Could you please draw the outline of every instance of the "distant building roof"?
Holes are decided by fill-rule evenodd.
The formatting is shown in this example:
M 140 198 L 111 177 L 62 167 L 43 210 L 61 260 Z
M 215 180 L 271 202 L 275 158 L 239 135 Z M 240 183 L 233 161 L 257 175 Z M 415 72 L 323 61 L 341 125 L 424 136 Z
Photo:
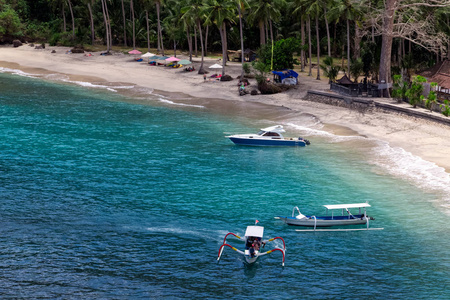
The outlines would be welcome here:
M 355 83 L 351 81 L 345 73 L 344 76 L 341 78 L 335 81 L 339 84 L 344 85 L 348 85 L 353 84 Z

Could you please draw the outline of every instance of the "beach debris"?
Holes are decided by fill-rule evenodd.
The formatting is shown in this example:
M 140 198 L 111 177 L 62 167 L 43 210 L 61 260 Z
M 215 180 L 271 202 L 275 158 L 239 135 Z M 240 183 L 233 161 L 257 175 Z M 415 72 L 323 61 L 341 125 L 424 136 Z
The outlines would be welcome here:
M 220 81 L 231 81 L 234 79 L 229 75 L 223 75 L 220 79 Z

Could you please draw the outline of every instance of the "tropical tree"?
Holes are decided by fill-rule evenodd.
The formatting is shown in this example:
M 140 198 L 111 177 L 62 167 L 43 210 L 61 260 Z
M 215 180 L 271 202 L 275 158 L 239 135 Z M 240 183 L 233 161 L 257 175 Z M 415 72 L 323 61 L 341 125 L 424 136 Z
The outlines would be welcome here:
M 350 21 L 354 20 L 361 14 L 356 2 L 349 0 L 337 0 L 334 5 L 330 10 L 330 14 L 336 19 L 342 18 L 346 21 L 347 31 L 347 71 L 351 70 L 350 69 L 350 65 L 351 59 L 350 53 L 351 49 L 350 44 Z
M 210 24 L 214 23 L 218 27 L 221 38 L 222 50 L 222 75 L 225 75 L 225 68 L 227 60 L 227 50 L 226 21 L 232 21 L 235 11 L 235 7 L 234 3 L 230 1 L 214 0 L 209 0 L 205 6 L 205 11 L 207 15 L 206 24 Z
M 154 0 L 155 6 L 156 4 L 157 20 L 157 26 L 158 36 L 157 49 L 164 57 L 164 49 L 162 33 L 160 17 L 160 10 L 162 3 L 163 5 L 163 0 Z
M 204 65 L 204 49 L 202 29 L 202 22 L 203 24 L 206 17 L 205 12 L 205 8 L 202 0 L 187 0 L 185 4 L 186 6 L 181 9 L 182 19 L 193 20 L 195 24 L 199 31 L 200 36 L 201 52 L 201 63 L 200 67 L 198 71 L 199 74 L 205 74 Z
M 333 60 L 334 59 L 330 56 L 328 56 L 323 60 L 323 64 L 319 66 L 323 71 L 325 76 L 328 78 L 329 78 L 329 84 L 330 84 L 335 81 L 337 76 L 338 76 L 340 70 L 340 66 L 336 65 L 334 65 Z

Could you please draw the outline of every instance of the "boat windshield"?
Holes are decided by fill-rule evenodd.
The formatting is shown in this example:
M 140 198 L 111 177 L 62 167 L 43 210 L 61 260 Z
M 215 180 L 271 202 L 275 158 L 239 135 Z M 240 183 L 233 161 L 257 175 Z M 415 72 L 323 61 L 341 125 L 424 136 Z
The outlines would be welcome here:
M 278 137 L 281 135 L 275 132 L 265 132 L 267 133 L 263 134 L 263 136 L 273 136 Z

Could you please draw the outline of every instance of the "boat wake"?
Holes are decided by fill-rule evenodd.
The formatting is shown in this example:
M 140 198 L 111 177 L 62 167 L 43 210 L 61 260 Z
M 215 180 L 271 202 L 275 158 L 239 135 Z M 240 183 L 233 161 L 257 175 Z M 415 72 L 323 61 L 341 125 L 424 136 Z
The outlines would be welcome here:
M 418 156 L 416 156 L 400 147 L 391 147 L 388 142 L 373 139 L 369 139 L 361 136 L 339 136 L 323 130 L 311 128 L 289 123 L 287 125 L 300 131 L 307 136 L 316 136 L 324 138 L 329 142 L 334 143 L 342 143 L 357 140 L 364 141 L 373 145 L 369 150 L 370 155 L 367 156 L 368 163 L 379 167 L 388 174 L 406 181 L 416 186 L 425 191 L 438 194 L 440 197 L 435 204 L 443 210 L 448 215 L 450 215 L 450 175 L 444 168 L 440 167 L 433 162 L 427 161 Z M 367 147 L 363 147 L 361 150 L 367 151 Z

